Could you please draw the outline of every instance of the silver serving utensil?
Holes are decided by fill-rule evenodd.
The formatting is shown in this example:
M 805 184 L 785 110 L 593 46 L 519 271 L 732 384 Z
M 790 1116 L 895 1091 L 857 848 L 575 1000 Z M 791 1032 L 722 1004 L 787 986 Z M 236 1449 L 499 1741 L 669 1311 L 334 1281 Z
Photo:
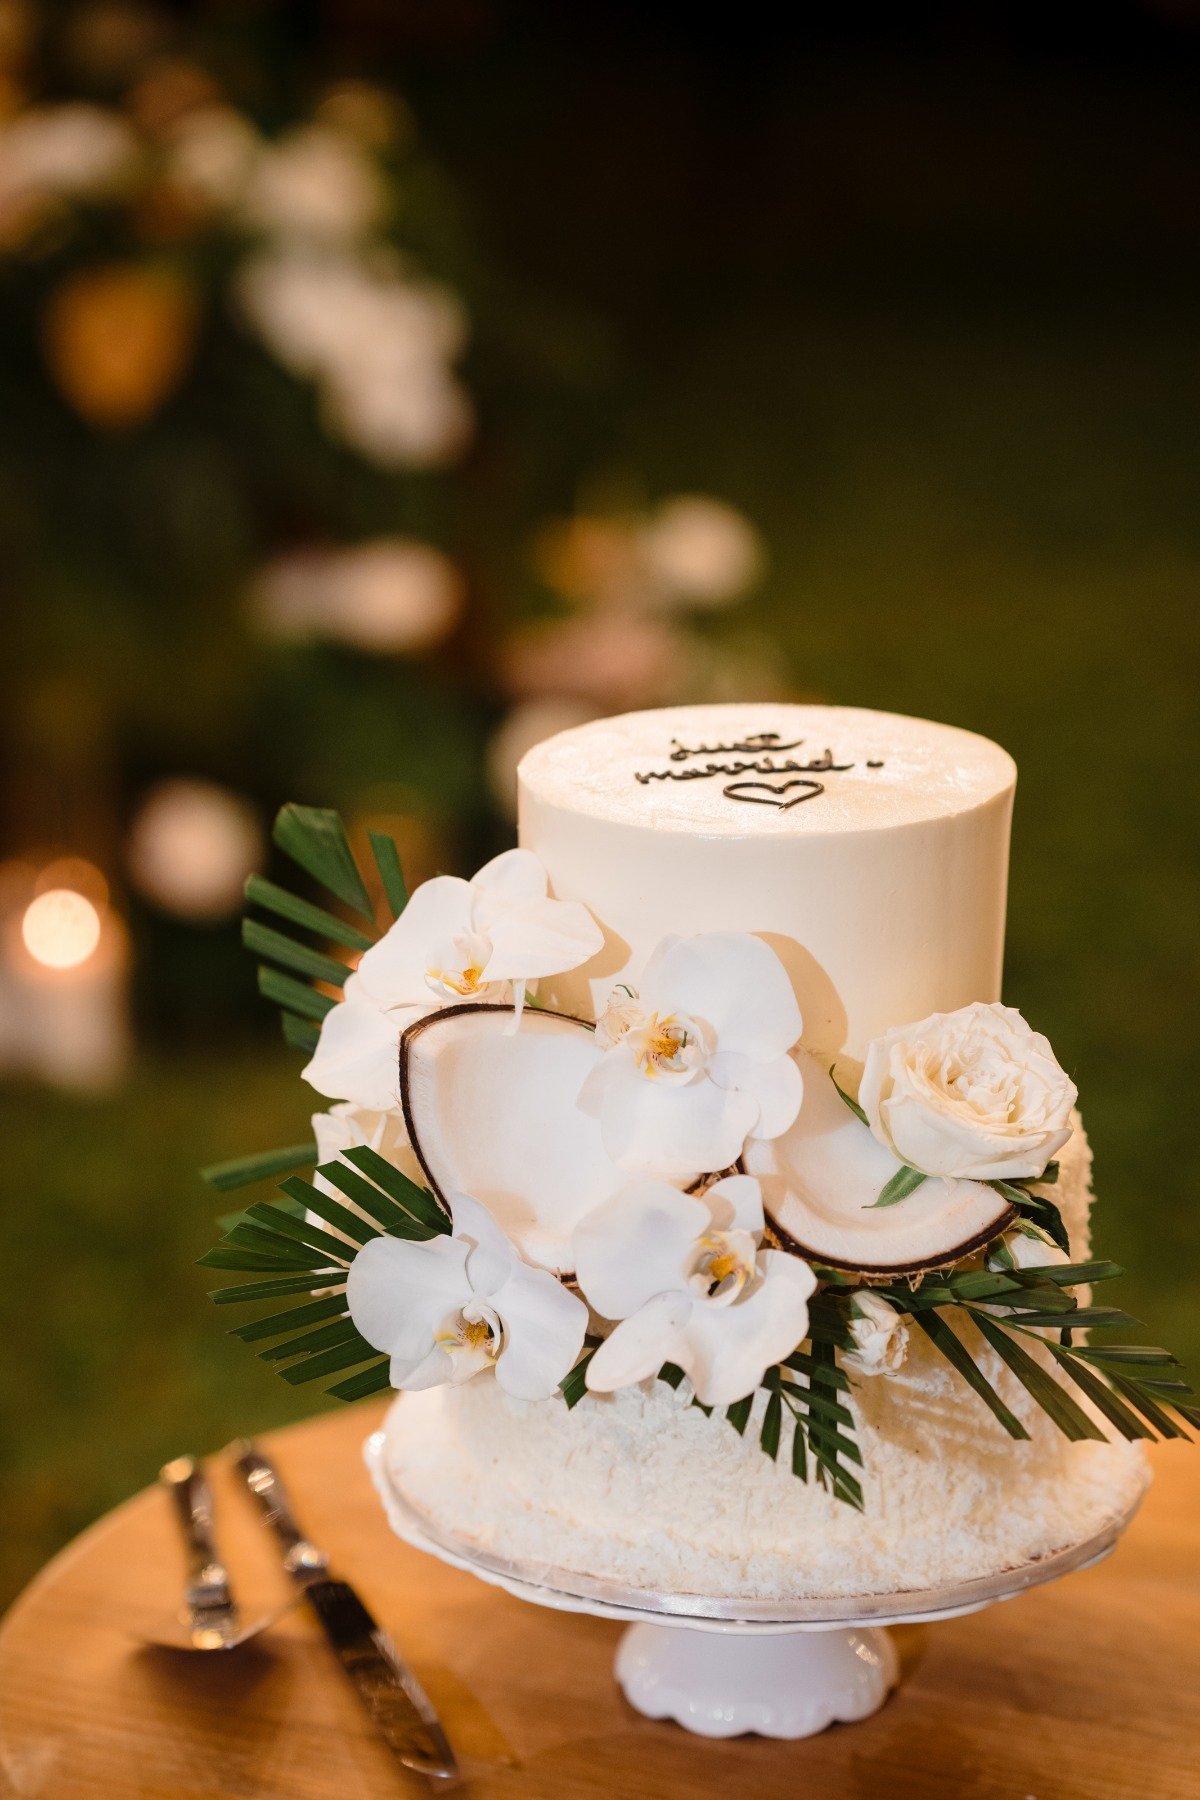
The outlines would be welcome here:
M 251 1440 L 235 1445 L 237 1467 L 284 1552 L 284 1567 L 316 1614 L 334 1652 L 381 1735 L 402 1764 L 445 1787 L 458 1779 L 460 1770 L 428 1696 L 350 1585 L 330 1573 L 328 1557 L 303 1535 L 272 1463 Z
M 234 1650 L 254 1639 L 294 1604 L 297 1596 L 290 1596 L 278 1607 L 246 1624 L 241 1617 L 232 1592 L 228 1573 L 215 1547 L 211 1490 L 202 1469 L 191 1456 L 181 1456 L 163 1466 L 159 1479 L 170 1497 L 183 1537 L 188 1564 L 184 1606 L 180 1611 L 161 1620 L 142 1634 L 146 1642 L 176 1650 L 203 1652 Z

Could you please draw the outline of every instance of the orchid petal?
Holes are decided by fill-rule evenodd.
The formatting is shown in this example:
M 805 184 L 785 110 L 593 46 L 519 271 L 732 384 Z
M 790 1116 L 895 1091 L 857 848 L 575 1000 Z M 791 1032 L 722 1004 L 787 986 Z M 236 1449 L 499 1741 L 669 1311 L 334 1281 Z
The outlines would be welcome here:
M 685 1085 L 667 1085 L 642 1075 L 631 1058 L 617 1053 L 611 1056 L 618 1073 L 606 1081 L 600 1104 L 600 1123 L 605 1148 L 613 1162 L 626 1170 L 668 1177 L 682 1177 L 724 1168 L 737 1160 L 759 1112 L 758 1103 L 752 1096 L 721 1088 L 704 1078 Z
M 583 1346 L 588 1318 L 586 1305 L 548 1272 L 530 1267 L 513 1256 L 507 1281 L 491 1297 L 504 1328 L 504 1345 L 494 1367 L 499 1385 L 516 1398 L 532 1401 L 550 1397 L 573 1366 Z
M 705 1200 L 696 1199 L 660 1181 L 639 1181 L 630 1184 L 589 1213 L 575 1229 L 572 1244 L 577 1280 L 594 1309 L 605 1319 L 626 1319 L 661 1292 L 684 1290 L 697 1239 L 710 1227 L 711 1213 Z
M 818 1284 L 810 1265 L 784 1252 L 768 1251 L 761 1256 L 762 1277 L 752 1292 L 725 1308 L 701 1301 L 695 1303 L 672 1358 L 693 1381 L 697 1399 L 704 1405 L 724 1406 L 743 1398 L 759 1385 L 767 1368 L 789 1355 L 808 1332 L 808 1300 Z
M 754 1098 L 758 1102 L 759 1114 L 751 1135 L 762 1138 L 774 1138 L 786 1131 L 795 1120 L 803 1098 L 803 1081 L 798 1066 L 791 1056 L 781 1055 L 765 1060 L 721 1049 L 709 1060 L 710 1077 L 718 1086 L 735 1089 Z
M 676 1350 L 694 1307 L 692 1299 L 684 1293 L 662 1293 L 651 1300 L 634 1315 L 618 1324 L 596 1351 L 587 1369 L 586 1384 L 594 1392 L 611 1392 L 657 1374 L 664 1361 L 677 1361 Z
M 472 924 L 492 940 L 493 952 L 486 969 L 490 980 L 532 979 L 573 969 L 596 954 L 603 945 L 603 934 L 585 907 L 577 902 L 562 902 L 548 897 L 548 877 L 543 863 L 529 850 L 517 849 L 501 854 L 477 873 L 471 883 Z
M 543 863 L 533 852 L 522 848 L 515 848 L 501 853 L 482 867 L 470 881 L 472 909 L 478 929 L 487 931 L 492 910 L 497 907 L 520 905 L 545 898 L 548 890 L 548 875 Z
M 627 1050 L 617 1047 L 598 1057 L 583 1082 L 576 1098 L 576 1106 L 590 1117 L 597 1118 L 601 1116 L 605 1095 L 610 1088 L 621 1086 L 636 1069 L 632 1058 Z
M 472 1295 L 466 1267 L 469 1246 L 450 1236 L 439 1236 L 426 1241 L 402 1240 L 382 1235 L 363 1247 L 350 1265 L 345 1288 L 351 1320 L 363 1337 L 377 1348 L 391 1354 L 396 1363 L 417 1367 L 427 1356 L 439 1327 L 449 1314 L 461 1308 Z
M 489 1301 L 508 1278 L 516 1253 L 513 1245 L 487 1208 L 471 1196 L 458 1192 L 447 1195 L 451 1210 L 453 1237 L 467 1242 L 466 1272 L 471 1290 L 477 1296 Z
M 764 1216 L 760 1184 L 755 1178 L 742 1174 L 724 1177 L 706 1190 L 702 1197 L 705 1204 L 709 1207 L 713 1226 L 722 1231 L 744 1230 L 758 1238 L 764 1230 Z
M 376 944 L 362 956 L 356 972 L 361 986 L 379 1005 L 428 1004 L 427 970 L 438 961 L 438 951 L 457 936 L 471 930 L 471 895 L 468 883 L 456 877 L 438 876 L 417 887 L 401 915 Z
M 424 1008 L 409 1007 L 392 1014 L 381 1011 L 362 986 L 357 976 L 350 976 L 345 984 L 344 997 L 323 1020 L 317 1047 L 301 1074 L 317 1091 L 328 1096 L 352 1102 L 372 1112 L 387 1112 L 397 1106 L 399 1089 L 398 1052 L 401 1032 Z
M 405 1358 L 397 1354 L 392 1357 L 389 1372 L 390 1385 L 399 1391 L 410 1392 L 443 1385 L 455 1381 L 455 1359 L 441 1346 L 434 1342 L 423 1357 Z
M 745 933 L 708 933 L 685 939 L 667 940 L 651 958 L 643 975 L 640 998 L 647 1011 L 678 1011 L 705 1021 L 715 1029 L 720 1049 L 766 1060 L 783 1054 L 797 1042 L 802 1030 L 801 1016 L 789 978 L 776 953 L 761 939 Z
M 545 898 L 524 902 L 519 906 L 502 905 L 489 912 L 486 930 L 494 946 L 485 971 L 489 980 L 533 978 L 561 973 L 593 958 L 603 946 L 603 933 L 582 904 Z

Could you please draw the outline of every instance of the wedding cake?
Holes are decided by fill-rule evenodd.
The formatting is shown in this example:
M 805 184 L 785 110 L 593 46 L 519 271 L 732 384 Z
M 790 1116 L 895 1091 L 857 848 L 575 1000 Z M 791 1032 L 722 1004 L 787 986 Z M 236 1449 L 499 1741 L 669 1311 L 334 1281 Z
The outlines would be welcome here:
M 632 714 L 567 731 L 532 750 L 519 769 L 520 841 L 545 863 L 553 895 L 585 904 L 603 929 L 604 947 L 582 967 L 546 983 L 548 1004 L 587 1017 L 601 1017 L 614 986 L 637 987 L 652 949 L 665 936 L 748 931 L 763 938 L 783 962 L 800 1006 L 804 1048 L 850 1069 L 873 1039 L 903 1023 L 999 999 L 1015 764 L 1000 747 L 960 729 L 846 707 L 712 706 Z M 851 1399 L 863 1461 L 861 1512 L 762 1454 L 753 1426 L 742 1434 L 690 1404 L 690 1391 L 653 1380 L 567 1408 L 558 1400 L 514 1400 L 496 1382 L 441 1386 L 399 1401 L 388 1423 L 388 1462 L 401 1492 L 451 1534 L 516 1561 L 610 1576 L 621 1584 L 725 1597 L 837 1596 L 927 1587 L 1002 1570 L 1089 1537 L 1130 1506 L 1148 1479 L 1137 1447 L 1064 1439 L 992 1352 L 983 1352 L 985 1372 L 1032 1434 L 1023 1442 L 1005 1436 L 934 1347 L 910 1333 L 901 1366 L 857 1381 Z M 1090 1156 L 1076 1115 L 1055 1191 L 1076 1261 L 1089 1255 Z M 762 1145 L 764 1208 L 783 1227 L 790 1207 L 775 1139 Z M 871 1237 L 897 1214 L 860 1208 L 849 1222 L 849 1262 L 878 1263 Z
M 314 1322 L 309 1373 L 369 1365 L 331 1390 L 348 1398 L 394 1385 L 382 1456 L 395 1494 L 439 1541 L 560 1582 L 577 1577 L 726 1603 L 903 1593 L 987 1577 L 1085 1542 L 1131 1512 L 1149 1480 L 1139 1439 L 1180 1433 L 1173 1415 L 1196 1420 L 1166 1352 L 1103 1346 L 1128 1320 L 1091 1294 L 1116 1268 L 1091 1256 L 1090 1157 L 1071 1083 L 1046 1039 L 1000 999 L 1014 762 L 993 742 L 944 725 L 854 708 L 764 704 L 669 708 L 593 722 L 542 742 L 521 763 L 519 843 L 466 881 L 440 876 L 406 896 L 394 857 L 374 847 L 395 920 L 340 972 L 288 1035 L 311 1053 L 304 1075 L 333 1104 L 315 1117 L 314 1179 L 283 1184 L 308 1215 L 276 1229 L 308 1246 L 308 1273 L 284 1279 L 319 1296 L 277 1327 Z M 279 840 L 348 900 L 362 889 L 334 815 L 294 813 Z M 227 1238 L 225 1268 L 264 1253 L 267 1206 Z M 276 1353 L 297 1357 L 286 1378 L 305 1380 L 306 1339 L 290 1337 Z M 297 983 L 266 990 L 295 1009 Z

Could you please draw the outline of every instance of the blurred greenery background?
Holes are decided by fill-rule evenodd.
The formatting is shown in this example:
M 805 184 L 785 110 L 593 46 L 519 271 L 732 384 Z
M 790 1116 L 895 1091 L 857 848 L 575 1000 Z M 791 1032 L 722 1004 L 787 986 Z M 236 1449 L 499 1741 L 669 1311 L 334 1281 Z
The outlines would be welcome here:
M 201 1163 L 302 1137 L 311 1103 L 238 945 L 237 895 L 275 806 L 299 798 L 396 831 L 414 876 L 473 865 L 510 835 L 511 768 L 526 742 L 589 713 L 681 697 L 809 696 L 925 714 L 996 736 L 1020 763 L 1006 986 L 1079 1080 L 1096 1155 L 1102 1250 L 1131 1268 L 1122 1301 L 1178 1352 L 1200 1363 L 1196 1240 L 1198 614 L 1200 378 L 1197 332 L 1200 12 L 1183 0 L 1068 12 L 1001 4 L 855 10 L 851 20 L 476 0 L 170 6 L 0 0 L 0 581 L 6 630 L 0 809 L 0 1141 L 4 1141 L 4 1357 L 0 1361 L 0 1599 L 90 1518 L 152 1477 L 163 1457 L 313 1409 L 232 1339 L 204 1297 L 214 1198 L 195 1177 Z M 28 931 L 32 903 L 65 887 L 90 903 L 84 918 L 45 912 L 49 938 Z

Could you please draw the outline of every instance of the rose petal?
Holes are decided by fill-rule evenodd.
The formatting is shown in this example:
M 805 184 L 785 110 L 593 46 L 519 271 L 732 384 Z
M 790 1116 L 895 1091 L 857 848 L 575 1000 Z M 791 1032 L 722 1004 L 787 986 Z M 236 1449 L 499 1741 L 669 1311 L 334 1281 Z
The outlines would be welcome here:
M 551 1274 L 514 1259 L 509 1278 L 491 1300 L 504 1325 L 505 1343 L 496 1363 L 496 1378 L 502 1388 L 515 1397 L 531 1401 L 551 1397 L 575 1363 L 582 1348 L 588 1320 L 587 1307 Z
M 973 1003 L 948 1014 L 936 1013 L 913 1024 L 895 1028 L 869 1045 L 859 1097 L 876 1137 L 899 1157 L 929 1174 L 977 1180 L 1036 1178 L 1069 1137 L 1076 1089 L 1055 1059 L 1047 1039 L 1030 1029 L 1018 1010 L 998 1004 Z M 956 1071 L 952 1082 L 945 1072 L 950 1066 Z
M 799 1111 L 803 1096 L 803 1081 L 798 1065 L 790 1056 L 784 1055 L 763 1061 L 738 1053 L 719 1050 L 709 1061 L 709 1074 L 719 1086 L 735 1089 L 751 1096 L 758 1102 L 759 1114 L 750 1134 L 760 1138 L 774 1138 L 789 1129 Z
M 1014 1181 L 1038 1177 L 1055 1152 L 1064 1145 L 1072 1133 L 1069 1126 L 1061 1130 L 1028 1134 L 1018 1143 L 943 1109 L 935 1112 L 885 1099 L 879 1109 L 883 1125 L 899 1157 L 910 1165 L 937 1174 L 979 1181 L 998 1179 Z
M 700 1403 L 720 1407 L 743 1398 L 758 1386 L 766 1369 L 792 1353 L 808 1332 L 808 1300 L 818 1283 L 810 1266 L 797 1257 L 770 1250 L 762 1255 L 763 1278 L 749 1294 L 728 1307 L 696 1302 L 671 1358 L 691 1377 Z
M 664 1362 L 677 1360 L 675 1351 L 681 1339 L 681 1330 L 692 1312 L 694 1303 L 688 1295 L 676 1293 L 665 1293 L 657 1296 L 632 1317 L 618 1324 L 596 1352 L 588 1366 L 585 1380 L 589 1389 L 596 1392 L 611 1392 L 656 1374 Z
M 707 1203 L 656 1180 L 631 1183 L 591 1211 L 574 1230 L 572 1246 L 576 1277 L 593 1308 L 606 1320 L 626 1319 L 662 1291 L 685 1291 L 688 1268 L 699 1237 L 709 1228 L 712 1214 Z
M 709 933 L 686 939 L 667 940 L 648 962 L 641 985 L 641 1001 L 648 1011 L 680 1011 L 708 1022 L 716 1031 L 719 1049 L 766 1059 L 782 1055 L 796 1043 L 802 1031 L 801 1015 L 787 974 L 777 955 L 760 938 L 740 933 Z

